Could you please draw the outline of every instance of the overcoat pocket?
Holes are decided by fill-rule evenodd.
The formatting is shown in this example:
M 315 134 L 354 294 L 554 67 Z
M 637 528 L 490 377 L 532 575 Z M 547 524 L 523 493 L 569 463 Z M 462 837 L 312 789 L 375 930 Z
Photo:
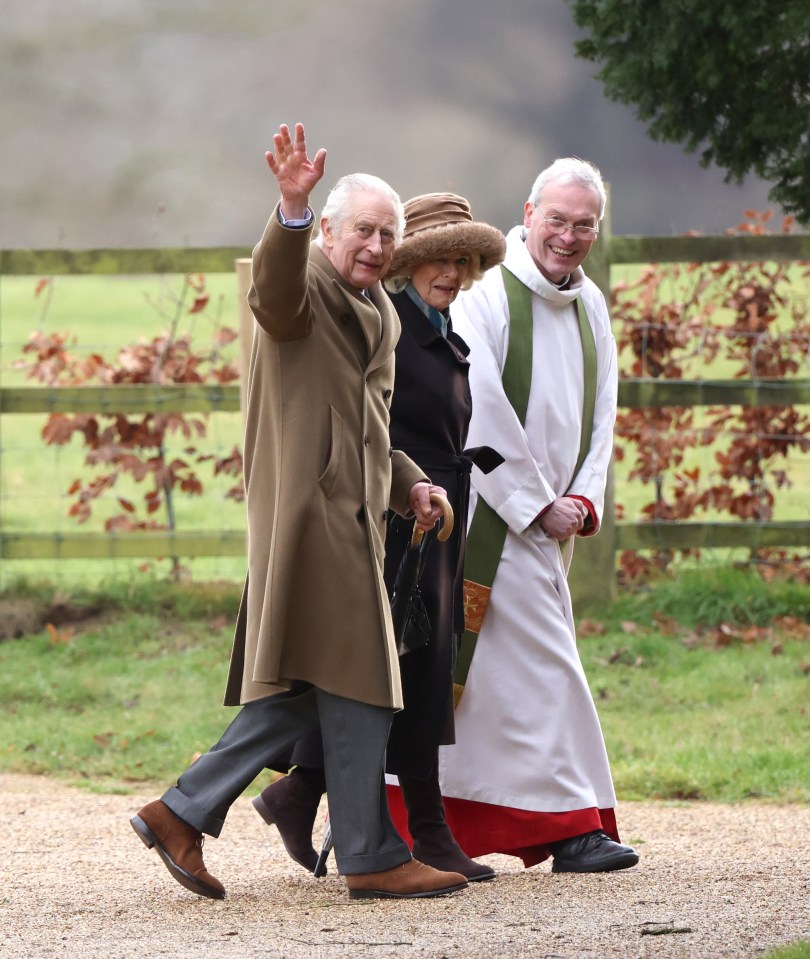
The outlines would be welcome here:
M 319 477 L 318 482 L 324 494 L 328 497 L 331 493 L 338 475 L 340 467 L 344 426 L 343 416 L 330 404 L 330 444 L 325 469 Z

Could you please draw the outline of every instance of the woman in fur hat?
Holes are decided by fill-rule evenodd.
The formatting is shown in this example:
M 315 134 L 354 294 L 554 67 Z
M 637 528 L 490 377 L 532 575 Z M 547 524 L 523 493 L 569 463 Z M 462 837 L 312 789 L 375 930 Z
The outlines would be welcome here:
M 438 774 L 438 746 L 454 742 L 452 670 L 458 636 L 463 630 L 463 561 L 470 468 L 474 462 L 486 471 L 499 461 L 489 450 L 464 451 L 472 406 L 468 378 L 467 344 L 453 331 L 449 308 L 461 289 L 466 289 L 505 257 L 505 240 L 499 229 L 473 220 L 467 199 L 447 192 L 417 196 L 405 203 L 406 222 L 404 240 L 396 250 L 385 284 L 403 327 L 396 349 L 395 387 L 390 410 L 391 446 L 404 451 L 439 485 L 445 488 L 457 521 L 447 542 L 430 542 L 420 584 L 431 627 L 429 643 L 400 657 L 400 665 L 405 709 L 394 716 L 387 754 L 387 772 L 393 776 L 388 788 L 391 811 L 400 830 L 411 833 L 415 858 L 432 866 L 462 872 L 470 881 L 493 878 L 494 870 L 467 857 L 457 845 L 445 821 Z M 321 767 L 319 733 L 300 741 L 291 759 L 292 773 L 268 786 L 253 802 L 266 822 L 276 824 L 291 858 L 313 871 L 318 857 L 312 845 L 312 829 L 325 784 Z M 385 579 L 390 596 L 399 565 L 410 540 L 413 523 L 391 515 L 386 542 Z

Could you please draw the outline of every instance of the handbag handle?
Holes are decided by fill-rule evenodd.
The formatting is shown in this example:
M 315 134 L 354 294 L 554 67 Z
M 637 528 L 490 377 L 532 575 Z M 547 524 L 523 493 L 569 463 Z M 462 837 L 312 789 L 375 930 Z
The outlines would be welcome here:
M 448 500 L 444 495 L 434 491 L 430 493 L 430 498 L 431 502 L 440 506 L 442 510 L 442 525 L 437 535 L 438 541 L 443 542 L 447 540 L 453 532 L 454 524 L 454 515 L 452 507 Z M 411 545 L 416 546 L 420 545 L 424 536 L 425 531 L 420 528 L 415 522 L 411 540 Z

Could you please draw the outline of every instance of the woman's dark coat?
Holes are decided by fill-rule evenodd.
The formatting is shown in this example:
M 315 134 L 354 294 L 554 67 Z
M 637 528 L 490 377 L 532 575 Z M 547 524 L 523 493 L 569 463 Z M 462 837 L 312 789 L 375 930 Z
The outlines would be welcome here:
M 423 648 L 409 652 L 399 659 L 405 709 L 394 717 L 387 755 L 388 772 L 425 778 L 436 760 L 437 746 L 454 742 L 452 676 L 456 636 L 463 631 L 463 546 L 465 540 L 469 461 L 462 457 L 472 409 L 468 378 L 467 345 L 451 329 L 446 340 L 405 292 L 391 296 L 400 319 L 401 333 L 395 352 L 395 382 L 390 425 L 391 445 L 407 454 L 435 483 L 445 488 L 457 519 L 450 539 L 442 544 L 432 537 L 420 586 L 432 628 L 430 642 Z M 391 513 L 386 540 L 385 581 L 390 595 L 399 565 L 412 533 L 413 523 Z

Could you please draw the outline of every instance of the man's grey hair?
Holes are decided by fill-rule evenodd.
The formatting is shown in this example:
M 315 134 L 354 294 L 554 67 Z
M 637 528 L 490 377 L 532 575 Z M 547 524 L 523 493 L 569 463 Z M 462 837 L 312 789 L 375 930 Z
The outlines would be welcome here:
M 396 216 L 394 228 L 395 244 L 399 245 L 403 238 L 405 225 L 405 216 L 403 203 L 396 191 L 385 181 L 373 175 L 361 173 L 355 173 L 341 177 L 330 192 L 321 212 L 321 219 L 328 220 L 334 232 L 339 234 L 350 208 L 352 197 L 362 193 L 375 193 L 389 198 L 394 204 Z M 324 241 L 320 231 L 315 241 L 321 247 Z
M 567 184 L 575 184 L 593 190 L 598 194 L 600 203 L 598 220 L 601 221 L 605 213 L 606 201 L 606 192 L 600 171 L 594 164 L 576 157 L 557 158 L 550 166 L 540 173 L 534 182 L 528 198 L 528 203 L 536 207 L 541 199 L 544 188 L 551 182 Z

